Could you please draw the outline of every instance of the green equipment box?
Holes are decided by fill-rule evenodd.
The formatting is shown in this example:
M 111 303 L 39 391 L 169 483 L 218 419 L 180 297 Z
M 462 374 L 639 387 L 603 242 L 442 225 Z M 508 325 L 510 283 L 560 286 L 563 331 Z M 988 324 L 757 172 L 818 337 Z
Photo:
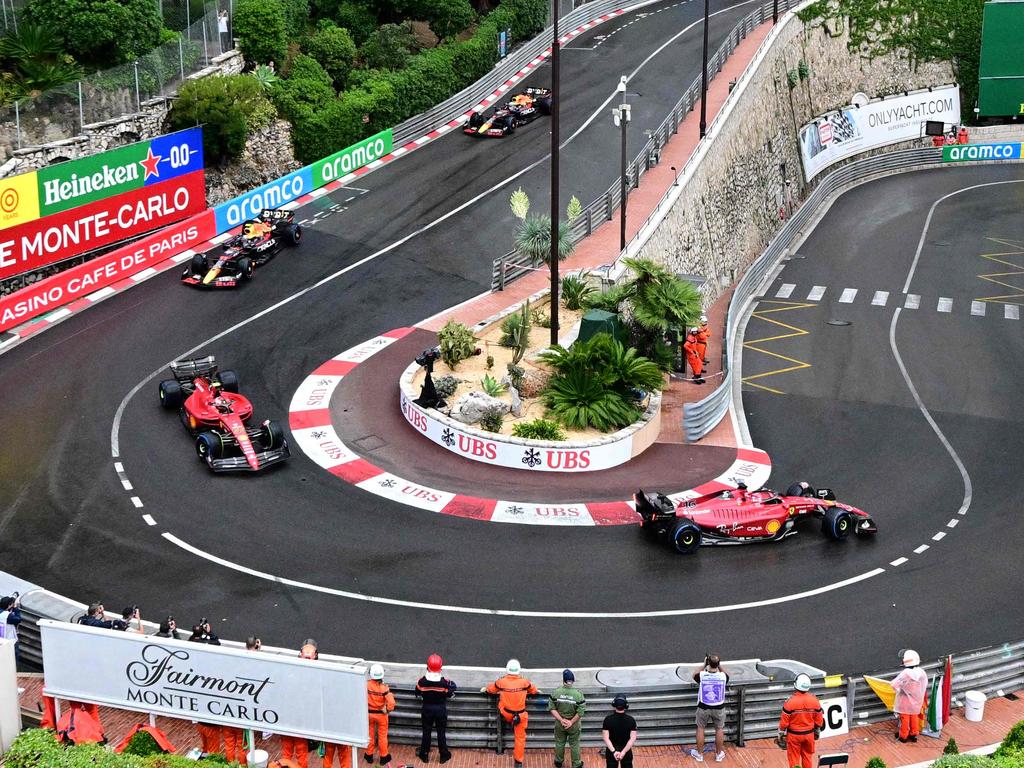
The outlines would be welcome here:
M 991 0 L 984 4 L 978 108 L 980 117 L 1000 117 L 1020 115 L 1024 118 L 1024 0 Z

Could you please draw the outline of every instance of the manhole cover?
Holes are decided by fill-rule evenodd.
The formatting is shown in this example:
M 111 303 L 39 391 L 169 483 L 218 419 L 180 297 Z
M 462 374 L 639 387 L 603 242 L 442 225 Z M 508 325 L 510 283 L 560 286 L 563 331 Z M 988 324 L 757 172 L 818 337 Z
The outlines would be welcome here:
M 354 440 L 353 443 L 364 451 L 371 452 L 385 445 L 386 443 L 376 435 L 370 435 Z
M 850 321 L 835 319 L 831 319 L 827 321 L 827 324 L 834 326 L 849 326 L 853 323 Z

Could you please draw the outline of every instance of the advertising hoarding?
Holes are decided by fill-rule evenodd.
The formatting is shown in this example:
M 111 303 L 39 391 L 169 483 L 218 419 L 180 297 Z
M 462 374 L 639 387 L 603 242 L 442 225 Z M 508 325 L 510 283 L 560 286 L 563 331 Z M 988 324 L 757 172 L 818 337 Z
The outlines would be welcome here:
M 39 625 L 46 673 L 44 693 L 51 696 L 179 718 L 266 731 L 324 741 L 365 746 L 368 740 L 368 720 L 365 672 L 361 668 L 332 662 L 305 660 L 266 653 L 158 638 L 40 619 Z
M 954 162 L 996 160 L 1018 160 L 1022 158 L 1022 144 L 1018 142 L 1007 143 L 948 145 L 942 147 L 942 162 Z
M 924 135 L 924 125 L 928 120 L 952 124 L 960 122 L 960 105 L 959 86 L 948 85 L 905 95 L 901 95 L 870 102 L 859 107 L 851 105 L 819 117 L 802 127 L 799 134 L 800 152 L 806 181 L 810 181 L 824 169 L 841 160 L 865 151 L 895 143 L 919 138 Z
M 340 151 L 311 165 L 314 188 L 318 188 L 387 155 L 392 151 L 393 143 L 392 129 L 387 129 Z
M 313 178 L 311 171 L 312 166 L 306 166 L 298 170 L 222 204 L 213 209 L 215 213 L 218 232 L 224 232 L 243 223 L 249 219 L 257 217 L 263 208 L 277 208 L 306 194 L 314 189 Z

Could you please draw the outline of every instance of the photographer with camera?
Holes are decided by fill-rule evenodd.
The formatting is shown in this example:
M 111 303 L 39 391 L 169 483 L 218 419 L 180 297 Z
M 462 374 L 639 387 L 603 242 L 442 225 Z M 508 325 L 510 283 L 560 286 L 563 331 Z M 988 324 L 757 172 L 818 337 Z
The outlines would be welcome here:
M 716 763 L 725 760 L 724 743 L 725 697 L 729 676 L 721 666 L 718 654 L 707 654 L 703 665 L 693 673 L 693 680 L 698 684 L 698 703 L 696 713 L 696 748 L 690 750 L 690 755 L 698 762 L 703 762 L 703 756 L 705 740 L 705 728 L 711 723 L 715 729 L 715 754 Z
M 206 644 L 217 645 L 221 644 L 219 638 L 213 631 L 210 623 L 206 617 L 203 617 L 198 624 L 194 625 L 192 633 L 188 640 L 194 642 L 198 642 Z
M 145 634 L 141 618 L 139 606 L 135 605 L 126 607 L 122 612 L 121 619 L 112 621 L 112 628 L 118 631 L 132 631 L 141 634 Z M 132 622 L 137 622 L 134 628 Z
M 14 641 L 14 646 L 16 663 L 20 662 L 20 645 L 17 628 L 22 621 L 22 616 L 20 610 L 20 594 L 16 592 L 11 596 L 0 598 L 0 638 L 10 639 Z
M 179 640 L 182 639 L 177 629 L 176 621 L 173 616 L 169 615 L 161 622 L 159 630 L 155 635 L 156 637 Z

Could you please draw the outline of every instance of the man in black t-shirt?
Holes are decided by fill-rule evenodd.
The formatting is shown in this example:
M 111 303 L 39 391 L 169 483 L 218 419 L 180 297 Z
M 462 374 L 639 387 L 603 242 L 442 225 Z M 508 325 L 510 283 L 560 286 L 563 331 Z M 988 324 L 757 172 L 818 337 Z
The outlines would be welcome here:
M 628 706 L 627 698 L 621 694 L 616 696 L 613 702 L 614 713 L 605 717 L 602 727 L 602 734 L 606 749 L 606 768 L 632 768 L 633 753 L 632 749 L 637 737 L 637 725 L 635 719 L 626 713 Z

